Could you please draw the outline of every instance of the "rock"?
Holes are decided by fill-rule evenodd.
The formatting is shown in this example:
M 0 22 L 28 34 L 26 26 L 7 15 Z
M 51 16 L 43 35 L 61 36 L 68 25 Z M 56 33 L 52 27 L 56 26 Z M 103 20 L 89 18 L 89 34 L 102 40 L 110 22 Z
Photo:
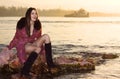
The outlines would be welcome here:
M 88 61 L 89 60 L 78 58 L 72 58 L 74 57 L 70 58 L 65 58 L 65 56 L 63 60 L 65 60 L 64 63 L 63 62 L 61 58 L 62 57 L 59 57 L 54 59 L 56 61 L 55 63 L 57 66 L 57 71 L 54 73 L 52 73 L 53 76 L 57 76 L 71 73 L 74 73 L 87 72 L 94 70 L 95 70 L 95 64 Z M 48 65 L 47 67 L 46 63 L 42 62 L 39 61 L 41 61 L 41 57 L 39 56 L 32 67 L 31 72 L 33 72 L 33 73 L 38 75 L 40 78 L 43 74 L 47 76 L 48 76 L 50 75 L 48 69 Z M 0 67 L 0 72 L 5 74 L 8 73 L 10 74 L 15 73 L 19 73 L 20 71 L 20 66 L 16 65 L 17 60 L 14 59 L 14 61 L 11 61 L 13 62 L 6 65 L 4 65 L 1 69 Z M 62 62 L 62 63 L 56 63 L 59 58 Z
M 57 72 L 53 73 L 54 76 L 57 76 L 70 73 L 86 72 L 88 72 L 94 70 L 95 70 L 95 64 L 90 62 L 85 59 L 84 60 L 80 58 L 72 58 L 74 57 L 70 58 L 64 57 L 61 56 L 59 57 L 54 58 L 55 63 L 57 66 Z M 47 75 L 48 71 L 48 65 L 47 67 L 46 63 L 38 62 L 40 63 L 34 63 L 34 64 L 31 71 L 37 74 L 43 74 L 43 73 Z M 38 61 L 40 61 L 41 60 L 39 56 L 37 60 Z
M 101 64 L 105 62 L 105 60 L 100 57 L 90 57 L 85 59 L 90 62 L 91 62 L 91 63 L 96 65 L 96 66 Z
M 101 54 L 89 53 L 85 54 L 87 53 L 82 53 L 83 56 L 82 57 L 74 58 L 76 57 L 71 57 L 61 56 L 54 58 L 54 61 L 57 66 L 57 68 L 56 72 L 52 73 L 53 78 L 55 76 L 56 76 L 72 73 L 90 72 L 91 71 L 95 70 L 95 66 L 103 63 L 104 61 L 104 59 L 110 59 L 117 58 L 118 56 L 114 54 Z M 19 73 L 22 66 L 21 64 L 20 66 L 18 59 L 16 55 L 8 54 L 8 55 L 12 57 L 9 57 L 6 59 L 10 61 L 8 63 L 1 66 L 0 69 L 0 74 L 9 76 L 14 73 Z M 48 70 L 49 70 L 47 65 L 46 64 L 44 55 L 42 56 L 43 55 L 39 55 L 37 59 L 33 65 L 31 71 L 32 72 L 37 75 L 39 75 L 37 76 L 41 79 L 41 77 L 46 76 L 44 77 L 49 77 L 45 79 L 49 79 L 50 75 L 51 76 Z M 4 77 L 3 79 L 5 79 Z
M 3 66 L 4 64 L 8 64 L 11 59 L 14 59 L 12 58 L 16 55 L 15 54 L 12 50 L 5 50 L 3 49 L 0 53 L 0 66 Z
M 118 55 L 116 54 L 109 53 L 111 54 L 103 54 L 102 57 L 104 59 L 111 59 L 118 58 Z

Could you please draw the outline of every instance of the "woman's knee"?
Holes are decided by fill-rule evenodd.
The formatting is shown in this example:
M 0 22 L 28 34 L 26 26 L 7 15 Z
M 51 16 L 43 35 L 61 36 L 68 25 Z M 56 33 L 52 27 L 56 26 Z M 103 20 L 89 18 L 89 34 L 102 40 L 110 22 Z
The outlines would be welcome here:
M 44 34 L 43 37 L 45 39 L 45 43 L 49 43 L 50 42 L 50 38 L 48 34 Z
M 41 50 L 41 48 L 40 47 L 36 47 L 36 49 L 34 51 L 39 54 Z

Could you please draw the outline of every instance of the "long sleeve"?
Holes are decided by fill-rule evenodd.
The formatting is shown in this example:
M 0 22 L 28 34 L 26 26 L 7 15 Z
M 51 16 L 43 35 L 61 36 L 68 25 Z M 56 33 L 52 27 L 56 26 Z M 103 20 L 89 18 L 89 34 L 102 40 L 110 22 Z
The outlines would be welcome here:
M 26 59 L 25 46 L 25 45 L 28 41 L 28 37 L 26 33 L 25 28 L 22 29 L 18 30 L 20 29 L 16 29 L 16 31 L 15 35 L 13 39 L 8 46 L 9 49 L 13 49 L 11 48 L 16 47 L 17 51 L 17 55 L 21 63 L 24 63 Z
M 18 41 L 20 34 L 20 30 L 16 29 L 16 32 L 12 40 L 8 46 L 9 49 L 12 49 L 14 46 L 15 48 Z

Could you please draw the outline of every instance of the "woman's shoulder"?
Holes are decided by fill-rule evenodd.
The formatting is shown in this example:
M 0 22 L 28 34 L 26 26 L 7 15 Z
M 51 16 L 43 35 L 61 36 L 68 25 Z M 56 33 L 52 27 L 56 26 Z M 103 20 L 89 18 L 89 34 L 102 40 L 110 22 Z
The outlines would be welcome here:
M 20 18 L 20 19 L 17 23 L 17 28 L 19 29 L 23 29 L 21 28 L 25 27 L 26 23 L 26 19 L 27 18 L 24 17 Z

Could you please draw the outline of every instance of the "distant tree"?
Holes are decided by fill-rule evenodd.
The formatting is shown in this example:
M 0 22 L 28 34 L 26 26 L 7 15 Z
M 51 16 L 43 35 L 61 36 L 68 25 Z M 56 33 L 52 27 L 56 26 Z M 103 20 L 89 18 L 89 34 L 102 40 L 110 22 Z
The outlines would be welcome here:
M 82 8 L 77 11 L 73 11 L 75 12 L 70 14 L 65 15 L 65 17 L 89 17 L 89 12 L 88 12 Z
M 12 6 L 13 7 L 7 7 L 9 8 L 2 6 L 0 6 L 0 16 L 24 16 L 25 12 L 26 12 L 27 8 L 20 7 L 16 7 Z M 71 9 L 70 11 L 59 9 L 53 9 L 43 10 L 37 9 L 40 16 L 64 16 L 65 14 L 69 14 L 73 12 Z

